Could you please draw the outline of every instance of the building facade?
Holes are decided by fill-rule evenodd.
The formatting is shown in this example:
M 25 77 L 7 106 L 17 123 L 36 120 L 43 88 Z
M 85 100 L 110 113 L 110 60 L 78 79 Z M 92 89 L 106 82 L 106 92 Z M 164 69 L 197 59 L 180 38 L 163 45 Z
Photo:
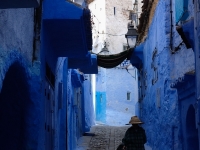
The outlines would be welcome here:
M 143 11 L 140 18 L 140 23 L 138 27 L 140 44 L 135 47 L 135 56 L 138 52 L 142 52 L 143 56 L 142 59 L 143 67 L 139 70 L 140 74 L 139 86 L 140 88 L 139 99 L 140 117 L 144 122 L 143 128 L 145 128 L 147 136 L 147 143 L 153 150 L 166 149 L 192 149 L 199 150 L 199 106 L 198 101 L 199 81 L 198 77 L 199 63 L 199 43 L 198 37 L 199 26 L 198 22 L 199 20 L 197 10 L 200 2 L 195 2 L 191 0 L 186 0 L 182 1 L 176 0 L 167 1 L 163 0 L 155 1 L 143 1 Z M 134 61 L 134 56 L 131 61 Z
M 1 38 L 0 43 L 0 69 L 1 73 L 0 84 L 0 101 L 1 105 L 0 112 L 1 112 L 0 119 L 1 125 L 0 145 L 1 149 L 15 150 L 19 149 L 34 150 L 54 150 L 75 149 L 77 140 L 83 133 L 88 132 L 90 128 L 94 123 L 94 111 L 92 98 L 93 94 L 91 86 L 91 81 L 90 74 L 97 73 L 97 67 L 96 56 L 89 52 L 92 48 L 91 18 L 90 12 L 87 8 L 87 4 L 83 1 L 71 2 L 60 0 L 53 1 L 49 0 L 41 1 L 27 1 L 22 4 L 20 1 L 0 1 Z
M 135 114 L 135 105 L 138 98 L 137 85 L 137 78 L 134 77 L 137 73 L 137 69 L 131 66 L 130 62 L 127 60 L 120 65 L 114 68 L 107 69 L 99 66 L 98 70 L 98 74 L 96 76 L 96 119 L 98 122 L 110 125 L 124 125 L 129 122 L 130 117 Z M 129 21 L 130 23 L 129 17 L 130 13 L 133 9 L 133 4 L 132 0 L 121 1 L 103 0 L 95 0 L 88 5 L 92 13 L 92 17 L 93 23 L 92 27 L 93 37 L 93 47 L 92 52 L 98 55 L 108 55 L 117 54 L 127 50 L 127 42 L 125 36 L 127 32 L 127 26 Z M 115 117 L 116 113 L 120 116 L 116 121 Z

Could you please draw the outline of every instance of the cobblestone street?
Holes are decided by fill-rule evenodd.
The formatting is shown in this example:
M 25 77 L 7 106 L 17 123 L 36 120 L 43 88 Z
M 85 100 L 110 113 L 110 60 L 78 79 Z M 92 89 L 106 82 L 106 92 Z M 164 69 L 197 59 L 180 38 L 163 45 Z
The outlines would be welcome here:
M 84 136 L 79 139 L 77 149 L 75 150 L 116 150 L 117 146 L 120 144 L 123 137 L 126 131 L 130 126 L 122 126 L 118 127 L 114 126 L 105 126 L 100 125 L 92 127 L 90 133 L 94 133 L 96 135 L 94 136 Z
M 130 125 L 122 126 L 111 126 L 97 125 L 92 127 L 89 133 L 93 133 L 96 135 L 94 136 L 83 136 L 78 140 L 78 144 L 76 150 L 116 150 L 118 146 L 121 142 L 127 129 L 131 126 Z M 150 147 L 145 144 L 145 150 L 152 150 Z

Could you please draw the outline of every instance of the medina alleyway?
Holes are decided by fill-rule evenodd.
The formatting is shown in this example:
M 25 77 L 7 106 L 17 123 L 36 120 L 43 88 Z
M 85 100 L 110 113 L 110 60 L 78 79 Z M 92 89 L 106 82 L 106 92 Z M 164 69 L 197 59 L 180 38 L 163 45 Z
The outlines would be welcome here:
M 85 136 L 83 136 L 78 140 L 78 144 L 76 150 L 116 150 L 118 146 L 121 142 L 127 129 L 131 126 L 130 125 L 122 126 L 113 126 L 99 125 L 95 125 L 97 126 L 93 126 L 88 134 L 85 134 Z M 151 150 L 150 148 L 145 145 L 145 150 Z

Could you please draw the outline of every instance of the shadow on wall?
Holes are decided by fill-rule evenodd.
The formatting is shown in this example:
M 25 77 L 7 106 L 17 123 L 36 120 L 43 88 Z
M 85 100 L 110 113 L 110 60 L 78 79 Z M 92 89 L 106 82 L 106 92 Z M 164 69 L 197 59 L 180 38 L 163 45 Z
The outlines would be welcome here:
M 193 106 L 191 104 L 190 106 L 187 113 L 186 121 L 187 137 L 187 149 L 190 150 L 188 149 L 195 150 L 199 150 L 198 135 L 198 130 L 196 129 L 195 114 L 195 110 Z
M 26 149 L 26 142 L 29 137 L 25 134 L 27 133 L 26 122 L 28 119 L 27 115 L 28 113 L 28 109 L 27 107 L 30 102 L 29 94 L 29 90 L 27 80 L 25 69 L 22 67 L 20 63 L 16 62 L 9 68 L 9 69 L 6 74 L 5 77 L 0 95 L 0 149 L 5 150 L 19 150 Z

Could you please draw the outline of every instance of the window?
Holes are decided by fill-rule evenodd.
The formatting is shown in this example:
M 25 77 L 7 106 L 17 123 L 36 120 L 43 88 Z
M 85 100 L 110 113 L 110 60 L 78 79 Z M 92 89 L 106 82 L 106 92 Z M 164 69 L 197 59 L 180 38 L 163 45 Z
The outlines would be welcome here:
M 130 100 L 130 94 L 132 93 L 128 92 L 127 93 L 127 100 Z
M 175 19 L 177 24 L 179 21 L 184 21 L 188 18 L 189 14 L 188 9 L 188 0 L 175 0 Z

